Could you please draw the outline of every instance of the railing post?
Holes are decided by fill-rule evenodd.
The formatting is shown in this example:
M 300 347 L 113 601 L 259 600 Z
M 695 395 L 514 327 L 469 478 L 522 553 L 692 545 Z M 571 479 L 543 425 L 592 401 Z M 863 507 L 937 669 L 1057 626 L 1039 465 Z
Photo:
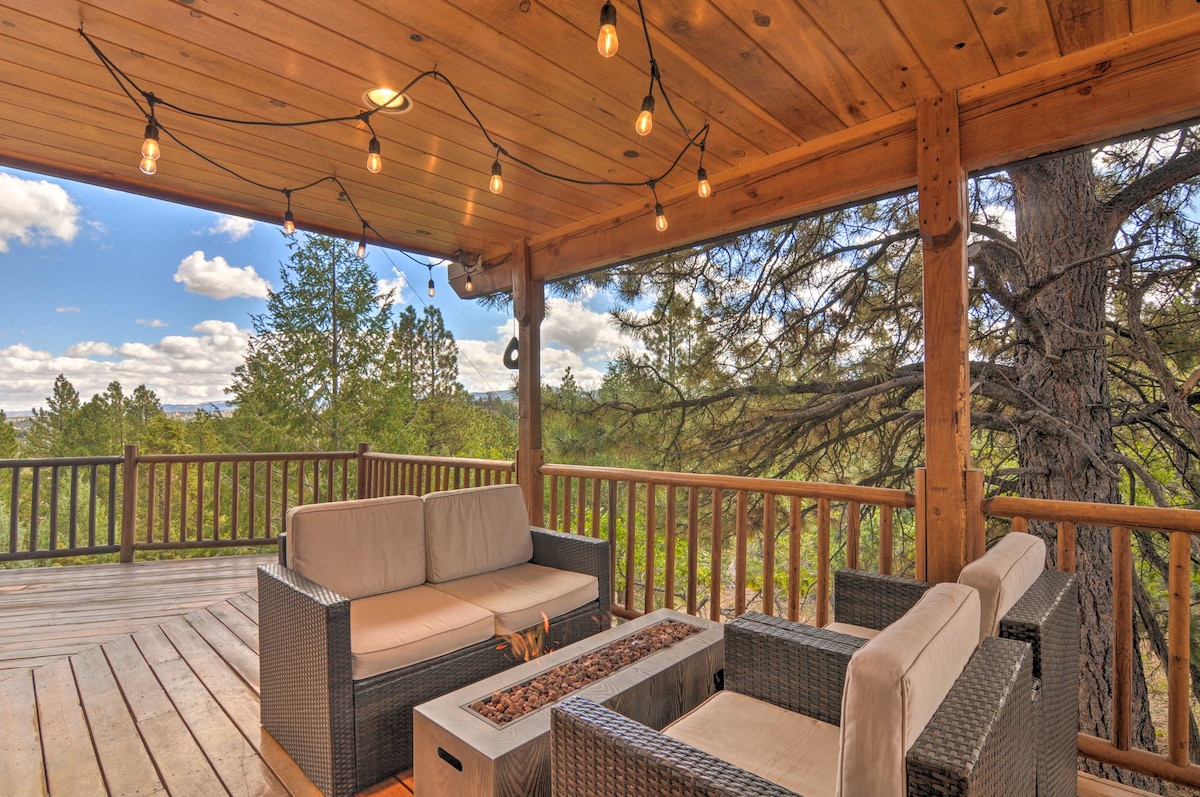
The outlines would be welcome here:
M 531 523 L 541 523 L 543 516 L 543 482 L 540 468 L 543 463 L 540 363 L 541 325 L 545 312 L 544 282 L 533 278 L 531 272 L 528 239 L 521 239 L 514 248 L 513 287 L 513 311 L 518 324 L 518 448 L 516 460 L 516 477 L 524 492 Z
M 124 448 L 124 459 L 122 471 L 122 516 L 119 561 L 125 563 L 132 562 L 134 557 L 134 548 L 136 529 L 138 461 L 138 446 L 127 444 Z
M 370 447 L 368 443 L 364 442 L 359 442 L 356 451 L 356 499 L 362 499 L 368 497 L 368 471 L 365 459 Z

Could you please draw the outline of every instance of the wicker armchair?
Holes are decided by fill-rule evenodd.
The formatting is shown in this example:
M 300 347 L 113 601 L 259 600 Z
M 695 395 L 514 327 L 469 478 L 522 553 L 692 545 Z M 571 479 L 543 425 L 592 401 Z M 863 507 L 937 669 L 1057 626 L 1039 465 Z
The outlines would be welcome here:
M 349 796 L 413 765 L 413 707 L 517 664 L 509 652 L 500 650 L 494 637 L 441 656 L 359 680 L 351 678 L 350 601 L 285 566 L 287 537 L 280 535 L 280 563 L 259 568 L 261 725 L 282 745 L 320 789 L 331 797 Z M 560 645 L 578 641 L 612 624 L 608 542 L 534 528 L 532 563 L 596 576 L 600 599 L 550 619 L 550 638 Z
M 1077 786 L 1077 757 L 1079 660 L 1080 634 L 1077 581 L 1074 574 L 1043 570 L 1024 593 L 999 619 L 998 636 L 1027 643 L 1032 647 L 1033 680 L 1031 693 L 1037 737 L 1037 794 L 1041 797 L 1075 797 Z M 835 573 L 833 630 L 843 630 L 855 626 L 871 629 L 883 629 L 908 610 L 931 585 L 914 580 L 859 571 L 842 570 Z
M 905 780 L 900 787 L 906 795 L 1025 797 L 1034 793 L 1033 748 L 1030 702 L 1023 698 L 1031 687 L 1031 655 L 1028 645 L 1000 639 L 987 639 L 972 656 L 904 757 Z M 577 696 L 551 710 L 552 795 L 559 797 L 611 794 L 729 797 L 792 795 L 798 793 L 666 734 L 651 729 Z M 770 705 L 752 712 L 753 719 L 780 708 L 841 727 L 845 684 L 850 660 L 866 640 L 750 612 L 725 626 L 725 689 Z M 840 728 L 843 741 L 849 728 Z M 827 793 L 815 788 L 807 794 Z

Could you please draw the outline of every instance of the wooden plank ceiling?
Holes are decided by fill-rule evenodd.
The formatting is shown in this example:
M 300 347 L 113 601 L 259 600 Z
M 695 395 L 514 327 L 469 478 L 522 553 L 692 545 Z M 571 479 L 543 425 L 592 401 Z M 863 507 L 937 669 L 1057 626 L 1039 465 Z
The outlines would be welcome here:
M 659 98 L 654 131 L 641 139 L 632 125 L 648 83 L 647 54 L 634 3 L 617 2 L 621 48 L 614 59 L 601 58 L 594 47 L 601 0 L 77 0 L 0 0 L 0 163 L 278 223 L 285 209 L 282 195 L 237 180 L 164 139 L 158 173 L 149 178 L 137 170 L 144 121 L 77 33 L 80 24 L 116 64 L 157 97 L 206 113 L 278 122 L 356 114 L 367 88 L 400 85 L 434 66 L 453 81 L 495 139 L 514 154 L 546 169 L 586 180 L 640 181 L 665 170 L 687 141 Z M 914 107 L 917 98 L 971 86 L 1157 27 L 1196 21 L 1200 3 L 1188 0 L 646 0 L 646 12 L 659 69 L 679 114 L 692 131 L 711 124 L 704 164 L 717 193 L 724 175 L 741 174 L 797 146 L 881 121 Z M 198 150 L 260 183 L 294 187 L 336 173 L 368 221 L 399 248 L 445 257 L 459 249 L 492 257 L 524 238 L 543 241 L 619 211 L 640 214 L 652 228 L 652 201 L 646 188 L 574 185 L 545 178 L 513 163 L 505 164 L 503 195 L 489 194 L 487 183 L 494 152 L 445 83 L 426 80 L 409 92 L 416 106 L 406 115 L 374 117 L 385 165 L 379 175 L 364 169 L 370 135 L 360 121 L 300 128 L 241 128 L 185 117 L 160 107 L 159 119 Z M 298 226 L 358 240 L 362 227 L 334 185 L 326 184 L 291 198 Z M 666 208 L 694 193 L 697 153 L 693 150 L 658 188 Z

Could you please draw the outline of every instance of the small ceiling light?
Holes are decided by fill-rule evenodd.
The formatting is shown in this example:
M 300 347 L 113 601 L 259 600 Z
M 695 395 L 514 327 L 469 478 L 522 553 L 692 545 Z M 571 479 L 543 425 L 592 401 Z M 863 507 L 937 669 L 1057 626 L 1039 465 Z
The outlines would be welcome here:
M 706 171 L 702 166 L 697 170 L 697 193 L 700 198 L 705 199 L 711 196 L 712 190 Z
M 617 14 L 616 9 L 610 0 L 606 0 L 601 10 L 600 19 L 600 26 L 597 41 L 597 47 L 600 54 L 607 59 L 614 56 L 618 50 L 619 45 L 616 28 Z
M 372 110 L 386 114 L 403 114 L 413 109 L 413 103 L 408 96 L 390 88 L 381 87 L 368 90 L 362 96 L 364 103 Z
M 381 151 L 380 144 L 377 138 L 373 136 L 369 143 L 368 151 L 367 168 L 369 172 L 376 174 L 380 172 L 382 168 Z
M 647 95 L 643 101 L 640 112 L 635 123 L 635 129 L 639 136 L 646 136 L 651 132 L 653 125 L 653 112 L 655 103 L 653 95 Z
M 491 169 L 491 175 L 489 183 L 489 188 L 490 192 L 496 195 L 502 194 L 504 187 L 501 164 L 497 158 L 494 162 Z
M 285 213 L 284 217 L 283 230 L 286 235 L 294 235 L 296 228 L 292 211 L 289 208 Z
M 473 281 L 471 276 L 469 272 L 468 272 L 465 284 L 465 289 L 467 293 L 473 292 L 474 288 Z
M 655 223 L 656 229 L 660 232 L 664 232 L 668 229 L 668 224 L 662 204 L 656 202 L 654 210 L 655 216 Z

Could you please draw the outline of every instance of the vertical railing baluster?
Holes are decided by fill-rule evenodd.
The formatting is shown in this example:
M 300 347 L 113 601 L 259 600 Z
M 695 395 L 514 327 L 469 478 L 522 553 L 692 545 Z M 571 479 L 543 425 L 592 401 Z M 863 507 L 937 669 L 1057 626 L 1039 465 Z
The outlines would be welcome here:
M 698 605 L 699 505 L 699 489 L 692 485 L 688 490 L 687 552 L 687 613 L 694 615 L 698 612 Z
M 148 463 L 147 485 L 147 510 L 145 543 L 153 543 L 157 504 L 157 495 L 156 486 L 158 465 L 154 463 Z
M 768 615 L 774 615 L 775 611 L 775 538 L 776 516 L 776 497 L 773 493 L 764 494 L 763 515 L 763 551 L 762 612 Z
M 735 615 L 739 616 L 746 612 L 747 569 L 748 529 L 749 522 L 748 495 L 745 490 L 739 490 L 736 495 L 735 546 Z
M 598 478 L 592 480 L 591 517 L 591 536 L 594 538 L 600 538 L 601 496 L 601 482 Z
M 637 488 L 636 482 L 626 481 L 626 532 L 625 536 L 626 544 L 625 571 L 625 600 L 624 605 L 627 610 L 633 610 L 636 584 L 635 568 L 636 530 L 636 518 L 637 510 L 636 506 Z
M 30 536 L 28 547 L 29 553 L 41 550 L 39 537 L 40 531 L 40 497 L 41 469 L 34 466 L 31 470 L 31 503 Z
M 879 507 L 880 515 L 879 572 L 885 575 L 891 575 L 893 570 L 894 540 L 894 508 L 889 505 Z
M 1113 728 L 1111 741 L 1119 750 L 1129 750 L 1131 741 L 1132 686 L 1133 664 L 1133 576 L 1130 529 L 1122 527 L 1112 527 L 1114 668 L 1112 695 Z
M 582 535 L 586 535 L 586 479 L 581 476 L 578 483 L 577 496 L 577 501 L 576 522 L 575 529 L 577 534 Z
M 1058 568 L 1061 572 L 1074 573 L 1076 565 L 1076 528 L 1074 522 L 1064 521 L 1058 524 L 1057 544 Z
M 162 533 L 161 540 L 164 544 L 170 541 L 170 521 L 173 510 L 172 496 L 173 484 L 173 467 L 172 463 L 168 462 L 164 464 L 164 507 L 162 519 Z
M 643 613 L 649 613 L 655 610 L 656 552 L 657 541 L 656 532 L 657 487 L 652 481 L 646 484 L 645 520 L 646 528 L 645 537 L 646 543 L 645 548 Z
M 801 498 L 793 495 L 790 499 L 789 515 L 788 615 L 788 619 L 794 622 L 799 622 L 800 592 L 800 586 L 799 582 L 801 546 L 803 535 L 803 516 Z
M 239 503 L 241 489 L 240 484 L 240 461 L 234 459 L 231 470 L 231 511 L 230 515 L 231 539 L 238 539 L 240 535 L 240 526 Z M 285 487 L 284 492 L 284 512 L 286 512 L 286 503 L 287 489 L 286 470 L 287 464 L 285 460 L 285 469 L 283 482 Z
M 712 511 L 710 549 L 710 600 L 709 615 L 711 620 L 717 621 L 721 620 L 721 587 L 723 519 L 723 491 L 719 488 L 712 488 Z
M 571 533 L 572 513 L 572 478 L 568 476 L 563 477 L 562 524 L 561 530 L 565 533 Z
M 17 553 L 19 549 L 18 520 L 21 467 L 13 467 L 11 475 L 11 489 L 9 507 L 9 553 Z
M 117 534 L 119 513 L 118 509 L 119 505 L 117 497 L 117 481 L 118 465 L 113 464 L 109 466 L 108 491 L 108 545 L 114 545 L 118 543 Z
M 72 464 L 70 468 L 69 514 L 68 545 L 69 549 L 76 549 L 78 542 L 77 538 L 78 524 L 78 494 L 79 478 L 78 465 Z
M 248 515 L 248 537 L 253 539 L 258 537 L 256 512 L 257 506 L 257 476 L 258 464 L 256 460 L 252 459 L 248 462 L 250 472 L 249 476 Z M 303 503 L 302 467 L 298 471 L 298 505 Z
M 221 492 L 220 488 L 223 463 L 217 459 L 213 464 L 214 471 L 213 475 L 212 506 L 212 540 L 220 540 Z
M 50 468 L 50 477 L 51 481 L 50 488 L 49 527 L 49 549 L 53 551 L 58 549 L 58 514 L 59 492 L 59 466 L 55 465 Z
M 608 493 L 608 522 L 607 537 L 609 541 L 610 563 L 610 581 L 613 592 L 613 599 L 615 603 L 617 592 L 616 567 L 617 557 L 617 522 L 618 508 L 617 482 L 608 479 L 607 483 Z M 553 483 L 554 477 L 549 480 Z
M 550 501 L 549 518 L 549 528 L 553 530 L 558 530 L 558 476 L 550 476 L 548 480 L 549 482 Z
M 817 579 L 817 626 L 822 627 L 829 622 L 829 604 L 831 560 L 830 541 L 831 512 L 829 498 L 818 498 L 818 514 Z
M 664 607 L 668 609 L 675 609 L 676 553 L 676 508 L 677 488 L 672 485 L 666 485 L 666 511 L 664 544 L 665 550 L 664 575 Z
M 861 537 L 861 508 L 859 502 L 851 501 L 846 503 L 845 510 L 847 521 L 846 556 L 846 568 L 855 570 L 859 569 L 859 560 Z
M 206 463 L 199 460 L 196 464 L 196 540 L 199 541 L 203 539 L 204 531 L 204 511 L 205 503 L 204 499 L 206 471 Z
M 1168 757 L 1172 764 L 1181 767 L 1189 766 L 1189 731 L 1191 695 L 1190 672 L 1191 578 L 1191 535 L 1185 532 L 1170 533 L 1168 621 L 1168 730 L 1167 747 Z
M 187 531 L 188 511 L 189 467 L 190 463 L 185 462 L 181 463 L 180 504 L 180 516 L 179 541 L 184 542 L 188 540 Z

